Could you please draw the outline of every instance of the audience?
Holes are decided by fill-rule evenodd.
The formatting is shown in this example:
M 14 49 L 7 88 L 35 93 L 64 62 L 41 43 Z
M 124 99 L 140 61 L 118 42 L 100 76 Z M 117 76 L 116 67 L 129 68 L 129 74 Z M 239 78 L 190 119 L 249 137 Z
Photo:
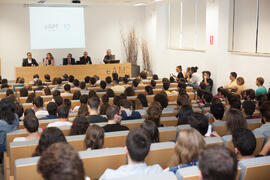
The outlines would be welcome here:
M 144 108 L 148 107 L 148 102 L 146 97 L 145 94 L 139 94 L 137 97 L 137 98 L 141 103 L 143 107 Z
M 237 77 L 237 73 L 235 72 L 231 72 L 230 75 L 230 77 L 229 77 L 231 81 L 223 88 L 230 90 L 230 91 L 234 91 L 234 93 L 237 89 L 237 83 L 236 79 Z
M 36 148 L 34 154 L 33 152 L 33 157 L 36 156 L 41 156 L 44 151 L 51 145 L 58 142 L 67 142 L 65 137 L 61 130 L 59 128 L 55 127 L 47 127 L 42 133 L 39 140 L 38 146 Z
M 154 97 L 154 101 L 155 101 L 159 102 L 162 108 L 162 110 L 168 106 L 168 98 L 166 93 L 159 93 L 160 94 L 156 94 Z
M 72 123 L 68 121 L 69 111 L 69 107 L 65 106 L 66 105 L 62 105 L 60 106 L 59 106 L 57 111 L 58 117 L 59 118 L 58 121 L 53 122 L 48 124 L 47 128 L 48 127 L 55 127 L 70 126 L 72 125 Z
M 89 92 L 86 88 L 86 83 L 82 81 L 81 83 L 80 81 L 80 90 L 81 88 L 80 93 L 83 95 L 88 95 L 89 93 Z
M 120 123 L 122 118 L 121 116 L 121 112 L 118 106 L 114 105 L 112 106 L 111 106 L 107 109 L 106 114 L 108 120 L 108 124 L 103 127 L 105 132 L 121 131 L 128 130 L 129 130 L 126 126 L 122 126 Z
M 163 126 L 160 122 L 161 112 L 162 114 L 162 108 L 160 104 L 161 103 L 156 102 L 155 104 L 151 104 L 151 106 L 147 109 L 146 114 L 147 112 L 146 119 L 147 120 L 153 121 L 156 125 L 158 127 L 163 127 Z
M 270 101 L 265 101 L 267 102 L 264 102 L 260 108 L 260 110 L 262 118 L 264 124 L 259 128 L 258 128 L 253 131 L 259 132 L 257 131 L 263 132 L 267 130 L 270 130 Z
M 110 88 L 115 92 L 124 93 L 125 89 L 126 88 L 120 85 L 119 84 L 119 80 L 117 79 L 113 79 L 113 86 Z
M 80 158 L 78 152 L 75 151 L 71 145 L 68 144 L 63 142 L 59 142 L 54 144 L 47 148 L 41 156 L 38 162 L 37 168 L 39 173 L 41 173 L 42 177 L 46 180 L 80 180 L 91 180 L 87 177 L 85 177 L 85 173 L 82 160 Z
M 211 78 L 211 72 L 209 71 L 203 71 L 203 80 L 202 81 L 206 87 L 206 91 L 211 92 L 212 92 L 213 84 L 213 80 Z
M 52 102 L 49 102 L 47 105 L 47 110 L 49 115 L 46 116 L 42 118 L 39 119 L 41 120 L 57 119 L 58 118 L 57 113 L 57 107 L 56 103 Z
M 198 165 L 199 152 L 204 149 L 205 145 L 205 142 L 203 137 L 199 132 L 192 128 L 188 128 L 190 129 L 185 129 L 181 130 L 179 136 L 178 136 L 176 141 L 175 150 L 170 162 L 169 170 L 175 173 L 176 175 L 177 170 L 180 169 L 192 166 L 194 166 Z
M 232 140 L 234 148 L 234 150 L 238 160 L 240 160 L 252 158 L 254 157 L 253 153 L 254 153 L 256 146 L 256 140 L 255 136 L 250 130 L 243 128 L 238 128 L 240 129 L 235 129 L 232 133 Z
M 126 148 L 125 146 L 126 151 L 128 164 L 120 167 L 116 170 L 111 169 L 107 169 L 104 173 L 99 179 L 101 180 L 112 179 L 125 178 L 125 177 L 142 175 L 147 174 L 155 174 L 160 173 L 162 172 L 162 168 L 158 165 L 147 166 L 144 162 L 145 159 L 150 149 L 150 141 L 146 133 L 143 129 L 135 129 L 130 131 L 127 137 L 126 144 Z
M 212 118 L 214 122 L 222 121 L 225 109 L 223 104 L 221 103 L 214 103 L 214 104 L 212 103 L 210 107 L 211 118 Z
M 99 126 L 94 124 L 94 125 L 89 126 L 86 132 L 85 138 L 84 141 L 85 146 L 87 150 L 102 149 L 104 144 L 104 130 L 103 128 Z
M 78 116 L 80 117 L 76 117 L 73 122 L 71 127 L 70 134 L 71 135 L 81 135 L 85 134 L 88 127 L 90 123 L 89 122 L 86 117 L 82 116 Z
M 105 94 L 101 97 L 102 103 L 102 105 L 100 107 L 100 115 L 106 115 L 106 112 L 110 105 L 109 104 L 109 96 L 106 94 Z
M 208 119 L 204 114 L 200 113 L 193 113 L 192 115 L 187 118 L 187 122 L 190 126 L 198 131 L 203 136 L 210 136 L 211 132 L 211 125 L 209 125 Z
M 104 117 L 100 115 L 99 116 L 100 101 L 99 97 L 95 96 L 94 96 L 89 99 L 88 100 L 88 110 L 90 115 L 88 117 L 89 122 L 92 123 L 107 122 L 107 119 Z
M 244 101 L 242 104 L 242 108 L 246 119 L 252 119 L 257 118 L 252 115 L 254 114 L 256 107 L 256 105 L 254 101 Z
M 245 82 L 243 77 L 239 77 L 236 79 L 237 85 L 237 89 L 235 93 L 239 95 L 241 95 L 241 94 L 246 88 L 244 84 Z
M 153 92 L 153 88 L 150 86 L 145 86 L 145 90 L 148 96 L 149 95 L 153 95 L 154 93 Z
M 39 128 L 39 122 L 37 118 L 34 114 L 28 114 L 28 115 L 24 117 L 23 123 L 25 128 L 27 132 L 27 136 L 25 137 L 18 137 L 14 138 L 13 142 L 18 142 L 30 140 L 35 140 L 39 139 L 40 135 L 39 137 L 38 126 Z
M 199 160 L 199 166 L 200 174 L 199 172 L 200 178 L 202 180 L 210 180 L 208 179 L 215 180 L 235 180 L 237 175 L 237 159 L 235 154 L 228 149 L 223 147 L 224 146 L 216 145 L 210 145 L 205 148 L 201 153 L 200 151 Z
M 132 102 L 128 100 L 124 99 L 123 99 L 121 100 L 120 101 L 120 108 L 122 116 L 122 120 L 129 120 L 136 119 L 140 119 L 142 118 L 140 113 L 139 112 L 132 109 Z

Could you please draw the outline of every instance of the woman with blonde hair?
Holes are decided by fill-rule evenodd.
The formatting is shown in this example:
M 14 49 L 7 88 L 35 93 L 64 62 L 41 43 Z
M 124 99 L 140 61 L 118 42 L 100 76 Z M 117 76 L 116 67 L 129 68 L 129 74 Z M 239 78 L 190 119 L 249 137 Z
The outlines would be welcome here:
M 203 136 L 196 130 L 192 128 L 188 128 L 190 129 L 185 129 L 181 130 L 176 142 L 175 149 L 175 151 L 171 159 L 169 166 L 169 171 L 176 173 L 178 169 L 181 169 L 186 167 L 195 166 L 198 164 L 198 159 L 199 153 L 205 146 L 205 142 Z
M 237 87 L 237 91 L 235 93 L 239 95 L 241 95 L 241 92 L 245 90 L 246 90 L 244 78 L 243 77 L 239 77 L 236 79 Z

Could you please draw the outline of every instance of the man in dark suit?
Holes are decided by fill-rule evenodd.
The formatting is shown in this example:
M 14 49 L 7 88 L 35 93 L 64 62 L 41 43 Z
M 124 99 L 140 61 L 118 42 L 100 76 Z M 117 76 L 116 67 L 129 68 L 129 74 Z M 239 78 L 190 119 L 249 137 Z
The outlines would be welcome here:
M 75 64 L 75 60 L 76 59 L 72 58 L 72 54 L 70 52 L 67 56 L 67 58 L 63 58 L 63 65 L 74 65 Z
M 27 52 L 27 58 L 23 59 L 22 67 L 23 65 L 23 67 L 30 66 L 38 66 L 38 64 L 36 60 L 32 58 L 32 56 L 31 52 Z
M 91 58 L 89 57 L 87 52 L 85 51 L 82 57 L 80 57 L 80 60 L 76 63 L 81 64 L 92 64 Z

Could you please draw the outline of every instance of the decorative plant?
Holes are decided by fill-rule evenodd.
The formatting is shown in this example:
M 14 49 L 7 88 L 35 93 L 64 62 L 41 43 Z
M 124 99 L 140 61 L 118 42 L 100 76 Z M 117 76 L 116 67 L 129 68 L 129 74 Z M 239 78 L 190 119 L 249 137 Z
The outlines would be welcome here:
M 142 53 L 143 63 L 143 69 L 148 72 L 149 76 L 150 74 L 151 76 L 152 72 L 150 64 L 150 57 L 149 53 L 148 44 L 146 40 L 142 39 L 141 46 Z
M 127 60 L 129 62 L 133 64 L 137 64 L 138 54 L 138 40 L 134 26 L 132 26 L 129 31 L 127 37 L 128 38 L 125 38 L 123 33 L 121 30 L 121 34 L 122 42 L 124 47 Z

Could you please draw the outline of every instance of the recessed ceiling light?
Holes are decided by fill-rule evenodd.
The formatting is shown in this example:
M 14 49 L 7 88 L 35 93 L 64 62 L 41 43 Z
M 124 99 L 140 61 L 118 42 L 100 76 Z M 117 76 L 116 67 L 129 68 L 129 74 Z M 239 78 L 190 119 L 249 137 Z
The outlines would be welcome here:
M 134 4 L 134 6 L 142 6 L 146 4 L 143 2 L 138 3 Z

